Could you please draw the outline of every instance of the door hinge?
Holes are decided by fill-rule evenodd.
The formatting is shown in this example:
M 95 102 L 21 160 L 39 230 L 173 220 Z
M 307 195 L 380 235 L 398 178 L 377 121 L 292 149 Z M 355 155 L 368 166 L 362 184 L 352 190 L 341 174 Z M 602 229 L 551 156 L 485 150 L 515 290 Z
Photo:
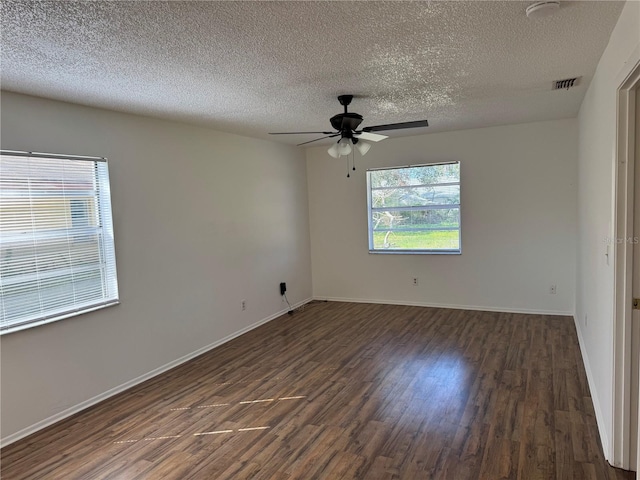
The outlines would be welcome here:
M 633 301 L 633 309 L 640 309 L 640 298 L 634 298 Z

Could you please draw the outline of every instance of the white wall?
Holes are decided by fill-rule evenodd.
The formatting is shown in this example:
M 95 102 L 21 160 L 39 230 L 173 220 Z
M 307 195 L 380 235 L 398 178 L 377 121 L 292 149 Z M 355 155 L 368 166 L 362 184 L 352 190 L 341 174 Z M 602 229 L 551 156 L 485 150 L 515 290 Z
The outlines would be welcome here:
M 7 149 L 101 156 L 109 158 L 118 275 L 121 305 L 1 337 L 1 437 L 11 440 L 73 410 L 77 405 L 283 311 L 278 283 L 286 280 L 291 303 L 307 300 L 311 294 L 308 212 L 304 153 L 296 148 L 191 126 L 2 92 L 2 148 Z M 241 311 L 240 301 L 247 300 L 247 311 Z
M 310 214 L 313 297 L 339 299 L 367 300 L 424 305 L 440 305 L 491 310 L 573 314 L 574 308 L 577 178 L 577 120 L 561 120 L 389 139 L 374 145 L 364 158 L 356 154 L 357 171 L 348 180 L 344 159 L 335 160 L 326 153 L 327 146 L 307 150 L 307 162 Z M 388 255 L 368 253 L 365 169 L 370 168 L 435 162 L 447 160 L 461 160 L 462 255 Z M 557 295 L 551 295 L 548 290 L 552 284 L 557 285 Z M 419 277 L 419 286 L 412 286 L 412 277 Z
M 607 264 L 605 239 L 613 237 L 613 194 L 612 190 L 616 133 L 616 91 L 619 86 L 620 75 L 631 55 L 640 45 L 640 2 L 630 0 L 625 5 L 582 104 L 579 115 L 579 234 L 577 268 L 576 321 L 606 459 L 610 459 L 610 444 L 612 428 L 613 324 L 613 261 Z

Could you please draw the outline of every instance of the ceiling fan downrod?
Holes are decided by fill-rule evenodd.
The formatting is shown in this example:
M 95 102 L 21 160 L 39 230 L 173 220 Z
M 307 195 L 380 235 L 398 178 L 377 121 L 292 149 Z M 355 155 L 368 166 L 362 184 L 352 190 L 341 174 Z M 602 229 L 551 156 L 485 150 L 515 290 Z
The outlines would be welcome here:
M 344 114 L 348 113 L 347 109 L 348 105 L 352 102 L 353 96 L 354 95 L 339 95 L 338 98 L 339 103 L 344 106 Z

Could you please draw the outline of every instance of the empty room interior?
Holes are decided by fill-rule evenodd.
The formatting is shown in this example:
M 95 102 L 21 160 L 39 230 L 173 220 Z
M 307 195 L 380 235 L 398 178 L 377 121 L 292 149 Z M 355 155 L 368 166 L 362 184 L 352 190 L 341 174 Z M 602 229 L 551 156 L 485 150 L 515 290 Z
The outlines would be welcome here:
M 244 1 L 1 1 L 0 308 L 0 475 L 2 479 L 404 479 L 635 479 L 639 465 L 640 246 L 640 1 Z

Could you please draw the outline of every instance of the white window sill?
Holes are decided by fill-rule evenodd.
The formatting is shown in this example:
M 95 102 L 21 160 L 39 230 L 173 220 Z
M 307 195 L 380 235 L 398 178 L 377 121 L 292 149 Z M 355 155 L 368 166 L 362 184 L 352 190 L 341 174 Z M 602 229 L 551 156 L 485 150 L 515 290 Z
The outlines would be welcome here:
M 119 305 L 119 300 L 113 300 L 108 302 L 64 313 L 53 317 L 9 327 L 0 331 L 0 336 L 48 324 L 52 323 L 72 317 L 80 315 L 105 308 L 116 305 Z

